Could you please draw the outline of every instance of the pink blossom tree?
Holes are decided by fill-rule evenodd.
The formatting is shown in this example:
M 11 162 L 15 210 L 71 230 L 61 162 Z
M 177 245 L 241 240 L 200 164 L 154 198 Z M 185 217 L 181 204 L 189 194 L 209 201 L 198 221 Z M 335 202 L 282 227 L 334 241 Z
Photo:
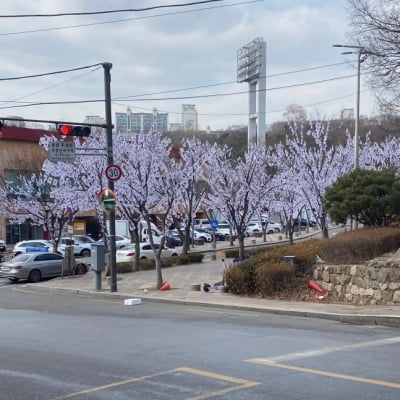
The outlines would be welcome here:
M 347 133 L 347 140 L 345 145 L 340 145 L 334 146 L 329 144 L 329 124 L 320 122 L 312 124 L 306 131 L 303 125 L 299 126 L 295 124 L 290 125 L 291 132 L 291 136 L 287 137 L 285 145 L 276 146 L 276 152 L 279 158 L 284 161 L 290 159 L 291 163 L 290 170 L 292 174 L 292 183 L 288 177 L 284 180 L 290 185 L 297 185 L 301 191 L 304 202 L 303 206 L 310 210 L 318 223 L 323 233 L 324 237 L 328 237 L 327 220 L 327 215 L 324 207 L 323 200 L 325 189 L 337 180 L 337 178 L 351 171 L 353 167 L 352 156 L 354 147 L 352 138 Z M 300 208 L 296 213 L 300 213 Z

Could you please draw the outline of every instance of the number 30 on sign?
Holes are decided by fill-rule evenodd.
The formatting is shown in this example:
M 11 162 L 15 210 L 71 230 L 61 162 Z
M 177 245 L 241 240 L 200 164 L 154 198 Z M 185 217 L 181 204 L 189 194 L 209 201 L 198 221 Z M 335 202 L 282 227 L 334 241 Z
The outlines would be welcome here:
M 118 165 L 114 164 L 109 164 L 105 170 L 105 174 L 108 180 L 115 181 L 116 181 L 121 178 L 122 174 L 122 170 L 121 169 Z

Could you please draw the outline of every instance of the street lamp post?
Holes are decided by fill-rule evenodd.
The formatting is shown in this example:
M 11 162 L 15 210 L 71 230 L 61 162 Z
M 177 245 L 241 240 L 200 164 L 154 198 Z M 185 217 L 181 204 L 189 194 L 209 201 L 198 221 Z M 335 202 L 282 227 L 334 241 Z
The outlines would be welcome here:
M 336 44 L 332 47 L 348 48 L 356 50 L 356 52 L 346 52 L 342 54 L 357 54 L 357 83 L 356 106 L 355 124 L 354 141 L 354 169 L 359 168 L 359 130 L 360 108 L 360 79 L 361 71 L 360 67 L 361 63 L 361 55 L 365 53 L 365 48 L 361 46 L 345 45 Z

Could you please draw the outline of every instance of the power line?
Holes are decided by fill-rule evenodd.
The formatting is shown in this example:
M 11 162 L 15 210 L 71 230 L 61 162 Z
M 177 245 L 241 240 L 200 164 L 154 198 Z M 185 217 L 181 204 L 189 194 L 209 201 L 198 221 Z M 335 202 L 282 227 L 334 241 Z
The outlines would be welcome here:
M 130 99 L 128 98 L 138 97 L 149 96 L 157 94 L 163 94 L 184 91 L 199 89 L 219 86 L 237 83 L 237 81 L 230 81 L 221 83 L 202 85 L 193 87 L 163 91 L 144 94 L 125 96 L 115 98 L 115 100 Z M 268 78 L 287 75 L 302 72 L 331 67 L 340 65 L 347 64 L 347 62 L 340 62 L 342 63 L 337 63 L 314 67 L 297 70 L 267 75 L 264 77 Z M 264 76 L 259 77 L 263 78 Z
M 252 3 L 259 2 L 265 0 L 250 0 L 236 3 L 217 6 L 207 7 L 191 10 L 179 11 L 167 13 L 153 15 L 122 19 L 82 24 L 68 25 L 59 27 L 45 28 L 30 30 L 11 32 L 4 33 L 0 33 L 0 36 L 7 36 L 23 34 L 32 33 L 36 33 L 50 31 L 66 29 L 70 29 L 84 27 L 108 24 L 122 22 L 138 20 L 160 17 L 175 15 L 184 14 L 215 9 L 223 8 Z
M 28 75 L 16 77 L 6 78 L 0 78 L 0 81 L 8 81 L 25 79 L 32 78 L 47 76 L 52 75 L 59 74 L 76 71 L 90 68 L 102 65 L 101 63 L 97 63 L 97 64 L 74 68 L 72 69 L 62 70 L 50 72 L 38 74 Z
M 132 99 L 126 100 L 122 98 L 116 98 L 112 100 L 125 101 L 150 101 L 173 100 L 181 100 L 201 98 L 209 98 L 214 97 L 227 96 L 241 94 L 247 94 L 249 91 L 241 91 L 239 92 L 234 92 L 211 94 L 204 95 L 182 96 L 175 97 L 153 98 L 148 98 Z M 336 80 L 345 79 L 356 76 L 357 75 L 349 75 L 332 78 L 317 81 L 298 83 L 300 84 L 293 84 L 284 86 L 280 86 L 271 88 L 267 88 L 262 90 L 257 89 L 255 92 L 266 91 L 266 92 L 285 89 L 315 84 L 318 84 Z
M 147 98 L 125 100 L 121 99 L 119 100 L 116 98 L 112 100 L 125 101 L 150 101 L 173 100 L 183 100 L 197 98 L 208 98 L 226 96 L 244 94 L 248 94 L 248 91 L 241 91 L 239 92 L 233 92 L 213 94 L 204 95 L 188 96 L 173 97 L 155 98 Z M 32 103 L 20 102 L 24 104 L 19 104 L 14 106 L 0 107 L 0 109 L 11 108 L 32 107 L 30 106 L 49 105 L 72 104 L 94 103 L 97 102 L 103 102 L 105 99 L 92 99 L 90 100 L 74 100 L 68 101 L 46 102 L 38 102 Z M 357 75 L 347 75 L 339 77 L 331 78 L 322 80 L 289 85 L 265 89 L 261 90 L 258 89 L 254 92 L 267 91 L 272 91 L 304 86 L 314 84 L 318 84 L 342 79 L 346 79 Z
M 354 92 L 349 94 L 333 98 L 328 99 L 318 102 L 310 104 L 304 105 L 299 106 L 303 108 L 307 108 L 335 101 L 354 96 L 357 94 Z M 198 113 L 199 116 L 247 116 L 248 112 L 244 113 Z M 128 105 L 129 107 L 148 111 L 152 111 L 153 108 L 140 107 L 132 105 Z M 264 112 L 265 114 L 269 114 L 286 111 L 286 109 L 282 109 L 272 110 Z M 170 114 L 177 114 L 181 116 L 182 112 L 174 112 L 163 110 L 158 111 Z M 126 107 L 126 104 L 121 104 L 117 102 L 113 101 L 113 104 L 120 106 Z M 370 91 L 370 89 L 366 89 L 361 92 Z
M 217 2 L 224 1 L 222 0 L 203 0 L 194 2 L 179 4 L 172 4 L 153 6 L 143 8 L 131 9 L 127 9 L 107 10 L 103 11 L 81 12 L 55 13 L 47 14 L 18 14 L 0 15 L 0 18 L 23 18 L 46 17 L 53 17 L 72 16 L 76 16 L 95 15 L 116 13 L 135 12 L 150 11 L 150 10 L 166 8 L 180 7 L 184 7 L 201 4 Z
M 35 94 L 41 93 L 48 90 L 62 85 L 68 82 L 78 79 L 91 73 L 101 68 L 101 66 L 97 66 L 97 67 L 90 71 L 88 71 L 72 78 L 63 81 L 58 83 L 39 90 L 24 95 L 16 98 L 12 100 L 7 100 L 0 103 L 0 106 L 4 104 L 16 102 L 18 100 L 31 96 Z

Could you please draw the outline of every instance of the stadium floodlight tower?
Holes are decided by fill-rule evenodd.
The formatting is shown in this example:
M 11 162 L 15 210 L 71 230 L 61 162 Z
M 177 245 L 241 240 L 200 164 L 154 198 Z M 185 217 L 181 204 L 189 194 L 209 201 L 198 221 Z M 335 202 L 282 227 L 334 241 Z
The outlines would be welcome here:
M 237 82 L 249 82 L 249 113 L 248 136 L 248 149 L 253 143 L 261 146 L 265 146 L 266 122 L 266 43 L 261 36 L 244 46 L 237 51 Z M 258 98 L 258 113 L 257 110 L 257 96 Z

